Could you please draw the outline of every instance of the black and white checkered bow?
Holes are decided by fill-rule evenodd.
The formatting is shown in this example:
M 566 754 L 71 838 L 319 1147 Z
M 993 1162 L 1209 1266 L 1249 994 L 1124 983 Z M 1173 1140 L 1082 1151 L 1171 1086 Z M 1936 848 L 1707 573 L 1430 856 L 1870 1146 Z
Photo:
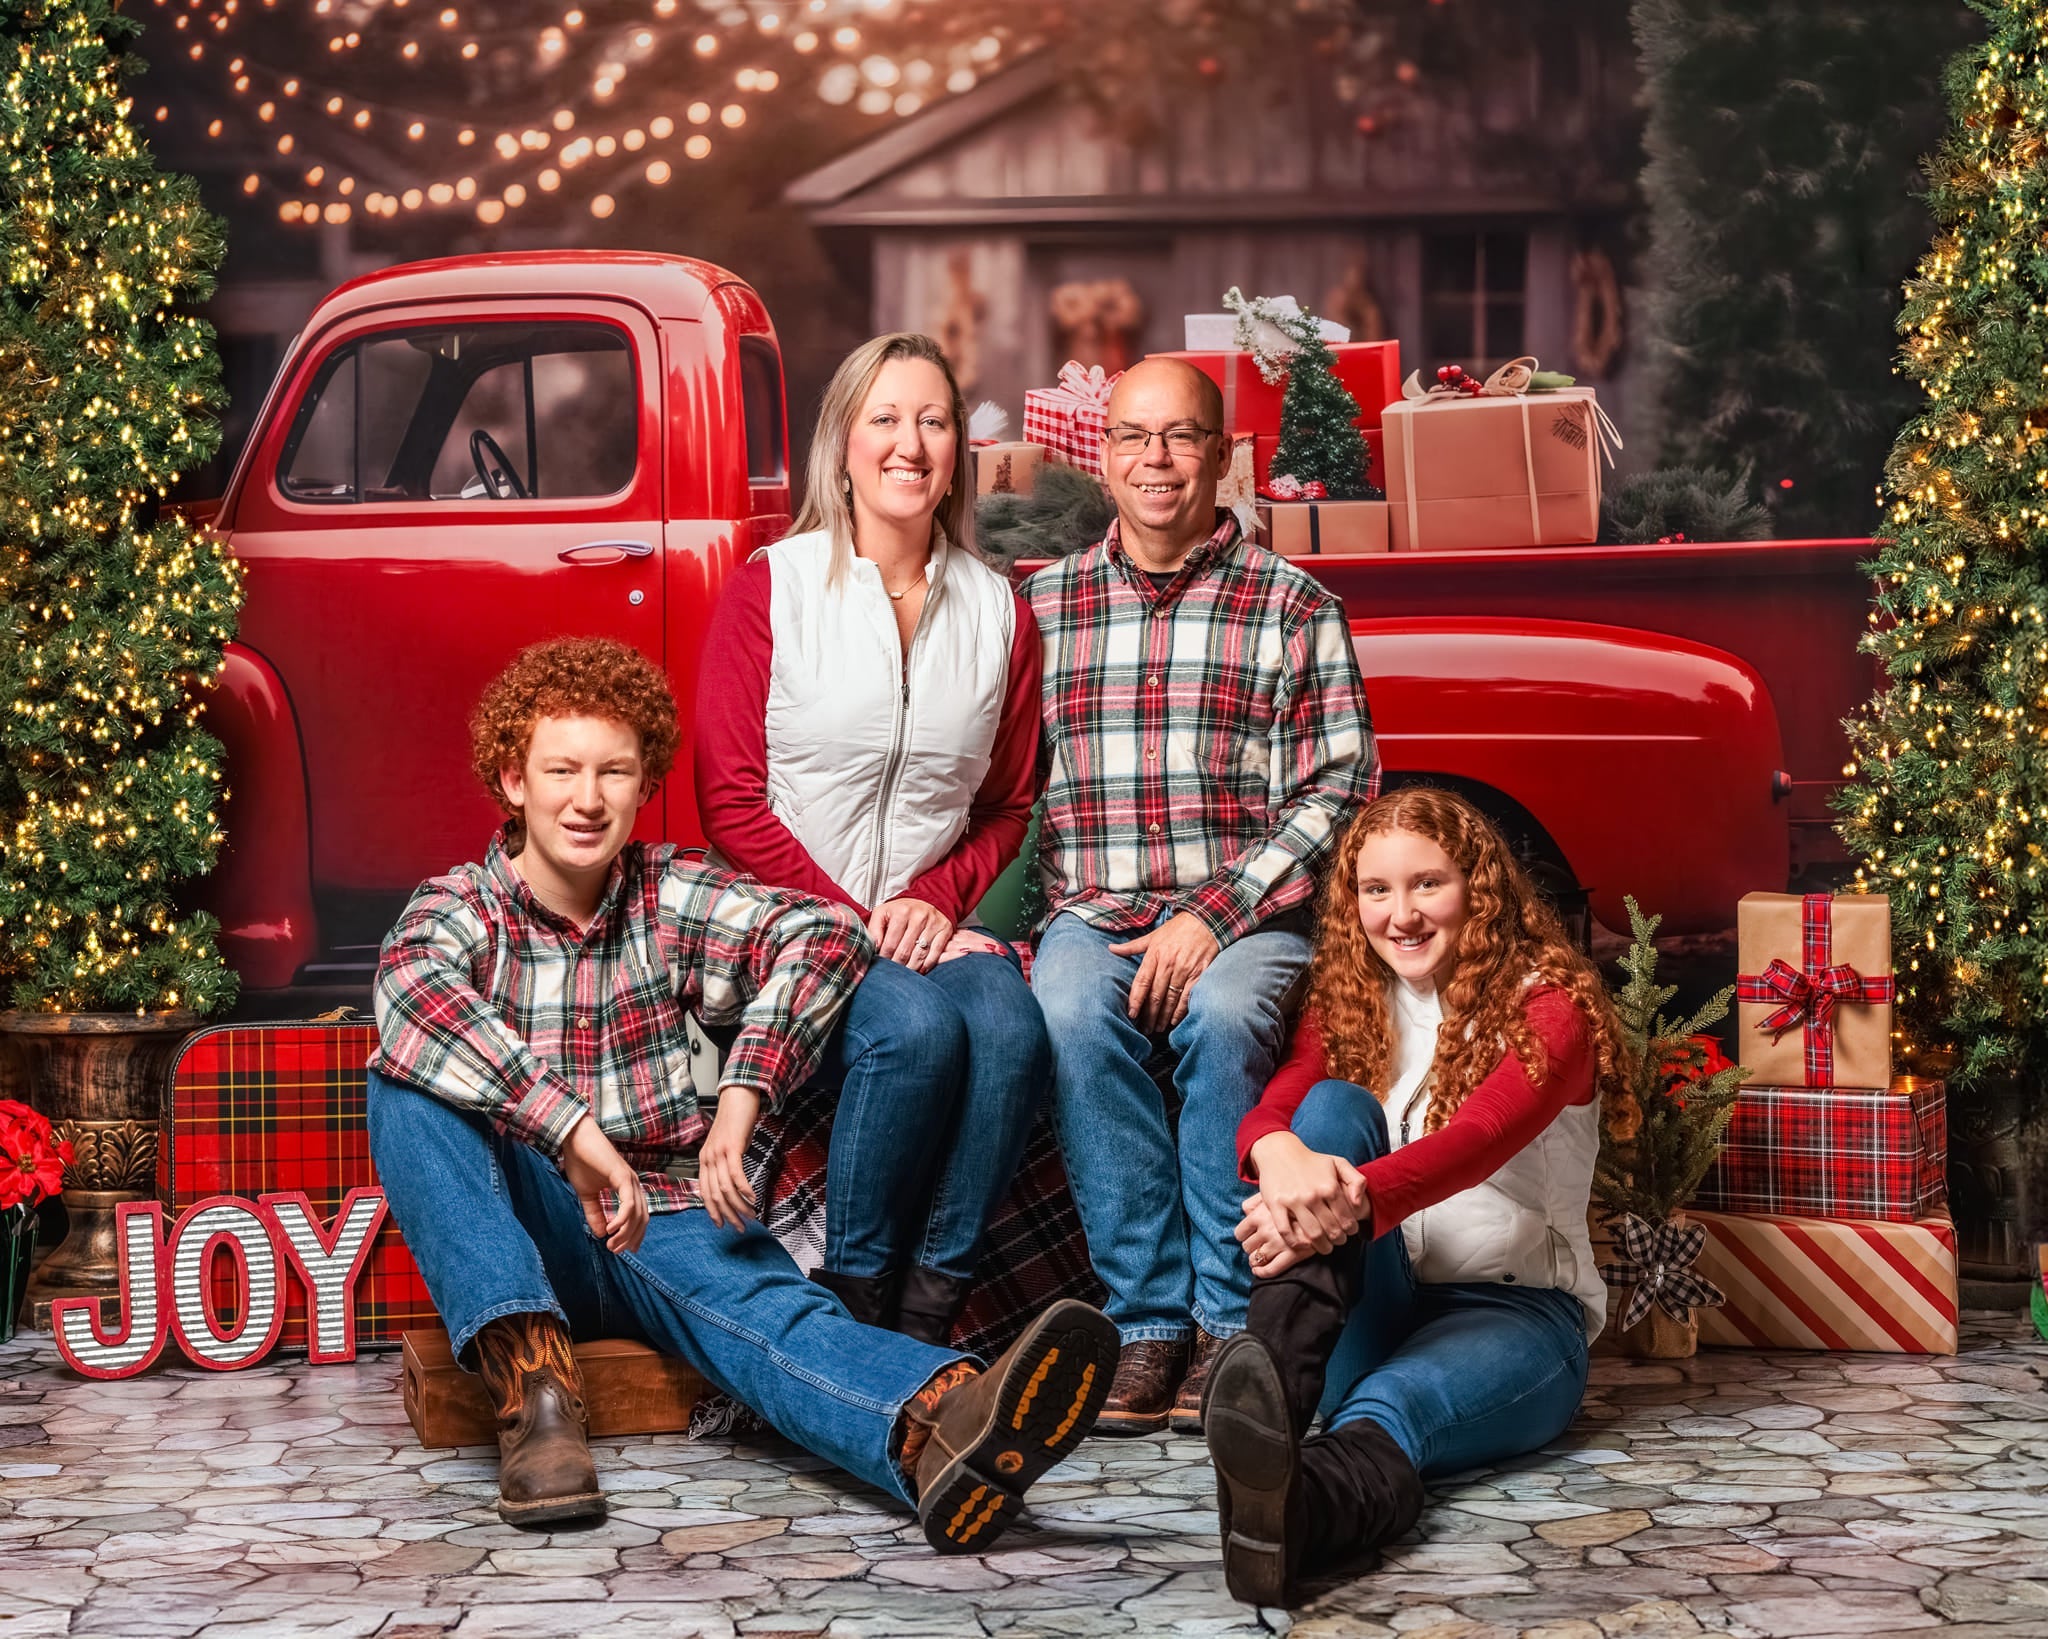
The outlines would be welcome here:
M 1677 1322 L 1684 1323 L 1694 1308 L 1717 1307 L 1726 1303 L 1723 1292 L 1691 1267 L 1705 1244 L 1705 1226 L 1693 1223 L 1681 1226 L 1668 1221 L 1653 1223 L 1634 1214 L 1622 1214 L 1612 1224 L 1619 1260 L 1599 1265 L 1599 1274 L 1608 1284 L 1632 1287 L 1620 1324 L 1623 1331 L 1634 1326 L 1647 1315 L 1653 1301 Z

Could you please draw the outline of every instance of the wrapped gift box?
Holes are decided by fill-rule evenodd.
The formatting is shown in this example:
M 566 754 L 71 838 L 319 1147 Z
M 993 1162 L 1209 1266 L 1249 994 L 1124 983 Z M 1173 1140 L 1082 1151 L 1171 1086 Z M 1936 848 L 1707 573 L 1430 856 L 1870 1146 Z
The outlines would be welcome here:
M 1225 428 L 1256 435 L 1256 481 L 1263 485 L 1271 476 L 1271 462 L 1278 443 L 1286 379 L 1265 383 L 1250 352 L 1225 349 L 1178 351 L 1157 355 L 1185 360 L 1217 383 L 1225 395 Z M 1386 481 L 1378 434 L 1385 406 L 1400 396 L 1399 345 L 1396 341 L 1333 344 L 1336 377 L 1350 391 L 1362 410 L 1357 425 L 1366 432 L 1370 456 L 1369 482 L 1384 489 Z
M 1569 389 L 1476 396 L 1442 393 L 1390 403 L 1381 414 L 1381 441 L 1395 550 L 1470 550 L 1587 544 L 1597 540 L 1602 489 L 1603 428 L 1592 389 Z
M 1236 347 L 1238 315 L 1232 312 L 1184 314 L 1184 347 L 1189 350 L 1228 350 Z M 1276 325 L 1268 321 L 1258 321 L 1262 343 L 1279 351 L 1291 349 L 1291 339 Z M 1347 327 L 1325 318 L 1317 318 L 1318 335 L 1327 343 L 1341 343 L 1350 341 L 1350 332 Z M 1295 297 L 1282 296 L 1272 298 L 1272 309 L 1288 316 L 1297 316 L 1301 311 Z
M 1730 1053 L 1748 1070 L 1746 1080 L 1762 1085 L 1886 1089 L 1892 1082 L 1890 1038 L 1893 994 L 1889 901 L 1883 895 L 1751 893 L 1738 902 L 1737 1036 Z
M 1386 552 L 1389 540 L 1387 503 L 1367 501 L 1261 501 L 1258 506 L 1261 544 L 1280 555 L 1289 557 Z
M 1945 1088 L 1939 1080 L 1901 1076 L 1886 1090 L 1749 1085 L 1737 1097 L 1718 1157 L 1693 1199 L 1696 1207 L 1719 1212 L 1912 1222 L 1944 1208 L 1946 1201 Z
M 1689 1214 L 1708 1229 L 1706 1244 L 1694 1267 L 1727 1295 L 1724 1307 L 1696 1310 L 1701 1344 L 1731 1347 L 1950 1354 L 1957 1348 L 1958 1270 L 1954 1227 L 1944 1210 L 1908 1224 L 1703 1212 Z
M 1061 369 L 1056 387 L 1031 389 L 1026 391 L 1023 430 L 1025 442 L 1038 443 L 1059 459 L 1095 474 L 1102 469 L 1102 438 L 1109 395 L 1116 377 L 1106 375 L 1100 366 L 1085 368 L 1072 360 Z
M 997 441 L 973 446 L 976 495 L 1029 494 L 1034 486 L 1037 474 L 1049 452 L 1044 445 L 1020 441 Z

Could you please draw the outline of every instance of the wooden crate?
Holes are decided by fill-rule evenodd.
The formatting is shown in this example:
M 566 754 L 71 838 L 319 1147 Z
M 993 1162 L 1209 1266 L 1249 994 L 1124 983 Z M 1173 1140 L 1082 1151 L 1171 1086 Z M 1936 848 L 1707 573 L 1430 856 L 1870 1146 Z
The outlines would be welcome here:
M 665 1356 L 641 1344 L 620 1339 L 574 1345 L 574 1355 L 582 1374 L 590 1437 L 594 1439 L 636 1434 L 686 1431 L 694 1405 L 710 1388 L 700 1374 L 682 1360 Z M 422 1446 L 431 1449 L 496 1444 L 496 1423 L 481 1379 L 456 1365 L 445 1330 L 410 1330 L 403 1334 L 402 1392 L 406 1414 Z

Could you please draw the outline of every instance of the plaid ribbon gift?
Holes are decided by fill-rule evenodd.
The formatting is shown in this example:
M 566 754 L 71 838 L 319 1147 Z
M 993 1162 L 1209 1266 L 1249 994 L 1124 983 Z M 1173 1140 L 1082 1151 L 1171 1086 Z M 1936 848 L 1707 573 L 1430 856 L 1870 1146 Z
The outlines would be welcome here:
M 1612 1221 L 1611 1229 L 1619 1259 L 1598 1265 L 1600 1276 L 1608 1284 L 1632 1287 L 1620 1318 L 1621 1331 L 1635 1326 L 1648 1314 L 1653 1302 L 1677 1322 L 1684 1323 L 1694 1308 L 1716 1307 L 1725 1301 L 1720 1289 L 1691 1269 L 1705 1244 L 1706 1232 L 1699 1224 L 1679 1224 L 1668 1220 L 1654 1223 L 1628 1212 Z
M 1060 369 L 1057 387 L 1027 390 L 1025 400 L 1023 441 L 1045 445 L 1070 465 L 1099 474 L 1102 461 L 1102 443 L 1110 391 L 1118 377 L 1106 375 L 1101 366 L 1085 367 L 1072 360 Z
M 1797 969 L 1781 958 L 1773 959 L 1760 974 L 1738 974 L 1737 1002 L 1774 1009 L 1754 1026 L 1775 1042 L 1794 1027 L 1802 1028 L 1806 1086 L 1829 1086 L 1835 1082 L 1835 1013 L 1844 1005 L 1892 1004 L 1895 986 L 1890 973 L 1866 977 L 1849 964 L 1832 961 L 1833 895 L 1809 894 L 1801 899 L 1801 966 Z
M 1944 1085 L 1933 1078 L 1901 1077 L 1885 1090 L 1750 1085 L 1739 1093 L 1717 1157 L 1695 1195 L 1693 1204 L 1710 1211 L 1911 1223 L 1941 1209 L 1946 1199 L 1946 1138 Z

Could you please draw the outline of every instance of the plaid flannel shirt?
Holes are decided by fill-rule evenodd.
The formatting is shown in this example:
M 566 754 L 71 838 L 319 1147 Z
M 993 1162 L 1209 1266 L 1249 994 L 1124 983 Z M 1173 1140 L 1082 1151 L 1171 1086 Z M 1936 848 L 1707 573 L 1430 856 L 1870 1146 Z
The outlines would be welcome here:
M 1044 750 L 1049 772 L 1037 855 L 1052 914 L 1068 910 L 1107 932 L 1150 927 L 1166 912 L 1192 911 L 1224 945 L 1313 896 L 1317 877 L 1350 816 L 1377 788 L 1376 758 L 1363 686 L 1339 599 L 1291 564 L 1242 538 L 1228 516 L 1159 590 L 1121 548 L 1117 524 L 1097 547 L 1039 571 L 1024 586 L 1044 641 Z
M 396 1081 L 488 1115 L 515 1136 L 553 1157 L 586 1112 L 642 1175 L 653 1211 L 672 1211 L 696 1204 L 696 1183 L 671 1169 L 703 1136 L 683 1015 L 692 1009 L 709 1025 L 739 1024 L 719 1084 L 751 1088 L 770 1111 L 811 1076 L 844 1006 L 872 959 L 872 945 L 852 910 L 701 864 L 670 845 L 628 844 L 615 862 L 596 916 L 584 930 L 543 906 L 509 862 L 501 830 L 481 865 L 468 864 L 422 885 L 384 944 L 374 994 L 380 1046 L 369 1067 Z

